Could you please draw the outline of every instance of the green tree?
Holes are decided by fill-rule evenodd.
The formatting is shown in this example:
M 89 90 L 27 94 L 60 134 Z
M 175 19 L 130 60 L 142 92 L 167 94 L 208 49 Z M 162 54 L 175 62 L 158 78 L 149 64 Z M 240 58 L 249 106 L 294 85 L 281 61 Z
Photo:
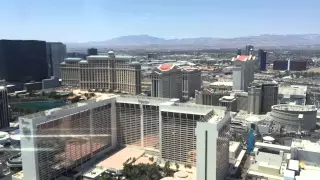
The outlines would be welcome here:
M 179 168 L 179 164 L 177 163 L 175 163 L 176 169 L 178 172 Z
M 149 161 L 153 162 L 154 161 L 154 157 L 149 157 Z
M 158 180 L 162 178 L 160 171 L 161 170 L 159 166 L 155 163 L 151 164 L 140 164 L 136 165 L 133 163 L 137 160 L 134 158 L 129 158 L 124 164 L 123 172 L 122 172 L 124 177 L 127 179 L 132 180 Z

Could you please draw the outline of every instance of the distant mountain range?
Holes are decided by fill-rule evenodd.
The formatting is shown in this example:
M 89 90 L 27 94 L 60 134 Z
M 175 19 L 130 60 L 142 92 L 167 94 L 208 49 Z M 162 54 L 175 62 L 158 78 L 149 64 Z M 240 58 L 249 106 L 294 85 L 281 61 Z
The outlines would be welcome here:
M 302 34 L 280 35 L 265 34 L 263 35 L 255 36 L 251 36 L 232 38 L 219 38 L 205 37 L 193 38 L 171 39 L 167 39 L 155 37 L 147 35 L 137 35 L 123 36 L 103 41 L 90 42 L 80 43 L 67 43 L 68 49 L 74 49 L 94 47 L 99 48 L 129 49 L 152 49 L 156 50 L 165 49 L 179 49 L 183 50 L 188 49 L 206 49 L 229 48 L 243 48 L 245 45 L 250 44 L 254 45 L 255 47 L 268 48 L 293 47 L 300 48 L 298 47 L 311 48 L 320 48 L 320 34 Z

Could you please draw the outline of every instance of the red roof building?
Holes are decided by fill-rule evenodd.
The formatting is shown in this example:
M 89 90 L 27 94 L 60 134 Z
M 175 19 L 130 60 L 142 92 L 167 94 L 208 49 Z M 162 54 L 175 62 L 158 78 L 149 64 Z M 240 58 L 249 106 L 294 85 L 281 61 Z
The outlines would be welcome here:
M 174 64 L 163 64 L 159 66 L 158 69 L 160 69 L 162 71 L 167 71 L 171 70 L 174 66 Z

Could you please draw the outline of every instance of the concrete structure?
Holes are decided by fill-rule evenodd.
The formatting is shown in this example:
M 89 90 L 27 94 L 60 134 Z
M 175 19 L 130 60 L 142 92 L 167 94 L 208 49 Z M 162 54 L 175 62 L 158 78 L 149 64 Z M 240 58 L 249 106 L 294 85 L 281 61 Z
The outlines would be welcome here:
M 255 56 L 249 55 L 251 56 L 237 56 L 237 57 L 232 59 L 233 65 L 233 90 L 238 91 L 243 91 L 247 92 L 249 84 L 254 80 L 254 74 L 256 61 L 255 60 Z
M 10 137 L 8 133 L 6 132 L 1 132 L 0 130 L 0 145 L 4 145 L 6 143 L 10 141 L 9 137 L 10 139 Z
M 205 180 L 209 180 L 213 179 L 218 180 L 223 180 L 227 177 L 229 169 L 229 139 L 228 137 L 231 118 L 229 114 L 225 114 L 225 115 L 222 119 L 210 118 L 210 116 L 205 118 L 209 118 L 207 122 L 197 122 L 196 132 L 197 140 L 197 144 L 196 148 L 197 158 L 196 163 L 197 161 L 197 179 Z
M 249 107 L 248 111 L 249 113 L 258 114 L 262 113 L 264 114 L 271 111 L 272 106 L 277 104 L 278 100 L 278 84 L 274 82 L 253 82 L 249 88 L 248 97 L 249 103 Z
M 242 146 L 241 146 L 240 142 L 234 141 L 230 141 L 229 144 L 229 163 L 234 164 L 236 163 L 237 158 L 241 151 L 242 150 Z
M 197 122 L 204 122 L 208 123 L 209 120 L 220 122 L 219 121 L 224 118 L 225 112 L 225 108 L 221 107 L 217 107 L 198 105 L 192 105 L 188 104 L 176 103 L 169 102 L 160 105 L 160 109 L 161 113 L 160 118 L 160 143 L 160 157 L 167 161 L 174 162 L 180 164 L 188 164 L 194 166 L 196 165 L 196 158 L 200 153 L 197 152 L 196 143 L 199 143 L 198 140 L 202 141 L 201 137 L 198 138 L 198 136 L 195 132 L 196 125 L 198 127 Z M 175 140 L 171 140 L 173 136 Z M 226 160 L 228 161 L 228 155 Z M 229 145 L 227 143 L 227 148 Z
M 117 97 L 117 104 L 116 102 L 117 110 L 117 140 L 118 146 L 134 146 L 140 148 L 149 150 L 159 152 L 159 136 L 160 131 L 159 124 L 159 108 L 160 104 L 171 101 L 170 99 L 164 98 L 153 98 L 142 96 L 127 96 L 124 95 Z
M 47 42 L 47 58 L 49 66 L 48 68 L 49 72 L 48 77 L 54 76 L 60 78 L 61 76 L 60 64 L 65 60 L 66 56 L 66 45 L 60 42 Z
M 226 107 L 228 111 L 233 111 L 233 112 L 237 111 L 237 106 L 236 97 L 234 96 L 223 96 L 223 97 L 219 99 L 219 106 Z
M 50 79 L 46 79 L 42 80 L 42 89 L 46 89 L 55 88 L 60 86 L 60 82 L 58 77 L 54 76 L 53 77 L 52 75 Z
M 106 170 L 105 168 L 101 167 L 98 166 L 98 167 L 91 168 L 90 170 L 84 173 L 82 177 L 83 179 L 84 180 L 97 180 L 99 179 L 99 175 L 100 177 Z
M 30 149 L 22 152 L 24 179 L 42 180 L 46 180 L 58 177 L 61 174 L 86 162 L 95 161 L 94 159 L 100 156 L 104 153 L 116 147 L 116 109 L 115 102 L 116 98 L 114 96 L 108 98 L 89 101 L 82 103 L 73 104 L 63 107 L 21 117 L 19 117 L 19 128 L 22 133 L 21 142 L 21 149 Z
M 88 56 L 86 61 L 80 61 L 80 89 L 104 89 L 107 91 L 111 91 L 132 94 L 141 94 L 141 64 L 135 61 L 135 59 L 131 56 L 125 56 L 115 55 L 114 52 L 110 51 L 107 56 Z
M 64 60 L 66 61 L 61 63 L 61 71 L 62 85 L 66 86 L 79 87 L 80 81 L 80 69 L 79 62 L 83 59 L 79 58 L 67 58 Z
M 217 91 L 232 91 L 233 83 L 232 81 L 215 81 L 217 82 L 210 83 L 208 87 L 209 88 L 211 88 Z
M 6 128 L 10 126 L 9 114 L 8 103 L 7 91 L 5 87 L 4 86 L 0 86 L 0 129 Z
M 151 95 L 152 97 L 173 98 L 177 98 L 181 99 L 182 97 L 182 74 L 181 69 L 176 66 L 172 64 L 163 64 L 158 67 L 158 68 L 154 69 L 151 75 L 152 86 L 151 89 Z
M 248 111 L 249 106 L 248 103 L 249 105 L 248 100 L 248 92 L 237 92 L 236 94 L 235 92 L 235 96 L 237 99 L 237 111 Z
M 254 151 L 254 155 L 250 157 L 250 163 L 249 168 L 247 172 L 247 177 L 252 178 L 268 179 L 277 180 L 283 180 L 285 171 L 287 168 L 287 161 L 291 158 L 287 158 L 291 156 L 290 155 L 281 151 L 276 152 L 272 153 L 264 152 L 257 148 L 255 148 Z
M 201 70 L 197 69 L 199 68 L 187 67 L 181 67 L 182 71 L 182 97 L 187 100 L 190 97 L 195 97 L 195 90 L 199 90 L 200 89 L 202 84 L 201 75 Z
M 281 86 L 279 87 L 278 100 L 278 104 L 291 104 L 300 105 L 304 105 L 306 104 L 306 100 L 307 86 L 292 85 L 290 86 Z
M 140 149 L 138 158 L 146 151 L 159 157 L 160 165 L 167 161 L 174 163 L 196 166 L 196 162 L 200 162 L 206 158 L 207 168 L 214 164 L 217 169 L 214 173 L 200 170 L 204 178 L 204 173 L 219 179 L 225 176 L 228 171 L 229 157 L 229 142 L 228 138 L 230 117 L 226 112 L 226 108 L 200 105 L 178 103 L 178 99 L 172 99 L 137 96 L 122 95 L 119 96 L 87 101 L 26 116 L 20 118 L 21 148 L 31 148 L 32 151 L 22 151 L 23 165 L 25 175 L 35 180 L 55 178 L 65 171 L 76 167 L 80 168 L 82 164 L 86 162 L 90 163 L 101 157 L 102 153 L 109 151 L 116 147 L 125 146 Z M 101 162 L 99 166 L 121 173 L 122 162 L 126 160 L 125 156 L 120 154 L 121 159 L 117 158 L 106 159 L 106 163 Z M 207 128 L 210 143 L 207 138 L 208 147 L 207 151 L 210 155 L 204 156 L 204 128 Z M 124 155 L 134 155 L 134 153 L 125 151 Z M 202 162 L 199 169 L 203 168 Z M 55 151 L 47 151 L 52 148 Z
M 311 165 L 318 166 L 320 165 L 320 142 L 312 142 L 308 140 L 295 139 L 292 141 L 291 148 L 291 157 L 296 160 L 298 160 L 302 162 L 307 165 Z
M 11 179 L 14 180 L 24 180 L 24 175 L 23 171 L 20 171 L 16 173 L 11 176 Z
M 251 86 L 248 93 L 248 106 L 249 104 L 248 112 L 251 113 L 256 114 L 260 114 L 261 110 L 261 108 L 262 90 L 261 86 Z
M 219 106 L 219 99 L 223 97 L 224 96 L 229 96 L 230 94 L 230 92 L 228 91 L 216 91 L 215 89 L 209 88 L 205 88 L 202 90 L 195 90 L 195 96 L 196 104 L 209 105 L 215 106 Z
M 94 55 L 98 55 L 98 49 L 94 48 L 89 48 L 87 51 L 87 55 L 90 56 Z
M 123 93 L 132 94 L 141 94 L 141 64 L 135 61 L 135 59 L 131 56 L 116 55 L 111 51 L 106 55 L 88 56 L 86 60 L 77 59 L 73 58 L 72 59 L 68 58 L 65 63 L 62 64 L 62 81 L 64 85 L 77 86 L 83 89 L 99 89 L 107 91 L 119 92 Z
M 313 129 L 316 127 L 316 123 L 317 109 L 314 105 L 301 106 L 303 105 L 287 105 L 284 104 L 280 105 L 276 105 L 272 106 L 272 110 L 270 114 L 270 116 L 273 121 L 278 123 L 285 128 L 287 132 L 295 132 L 308 131 Z

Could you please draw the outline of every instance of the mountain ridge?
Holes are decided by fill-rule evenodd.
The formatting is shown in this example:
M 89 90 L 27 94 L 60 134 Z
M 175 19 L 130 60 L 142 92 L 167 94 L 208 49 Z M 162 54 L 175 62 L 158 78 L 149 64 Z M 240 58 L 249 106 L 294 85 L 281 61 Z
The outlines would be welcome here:
M 194 38 L 183 38 L 169 39 L 161 38 L 143 34 L 145 35 L 134 35 L 122 36 L 102 41 L 96 41 L 80 43 L 66 43 L 70 48 L 83 47 L 111 48 L 113 47 L 118 48 L 139 48 L 137 47 L 146 48 L 154 48 L 158 49 L 165 48 L 179 48 L 184 49 L 189 48 L 193 49 L 206 48 L 237 48 L 245 46 L 247 44 L 251 44 L 257 47 L 272 47 L 295 46 L 293 47 L 302 46 L 320 46 L 320 34 L 292 34 L 284 35 L 268 34 L 264 34 L 256 36 L 247 36 L 231 38 L 204 37 Z

